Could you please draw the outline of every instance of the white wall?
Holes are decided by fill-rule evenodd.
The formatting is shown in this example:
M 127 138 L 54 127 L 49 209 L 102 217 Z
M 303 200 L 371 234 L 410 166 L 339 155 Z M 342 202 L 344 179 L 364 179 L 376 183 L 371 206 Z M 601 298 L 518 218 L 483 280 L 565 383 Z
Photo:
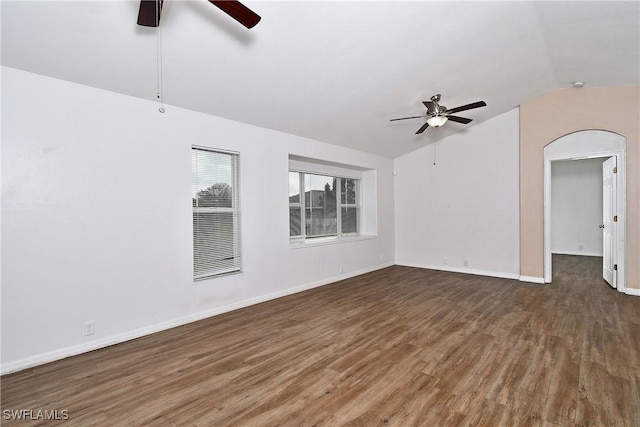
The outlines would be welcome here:
M 602 230 L 598 227 L 602 222 L 603 201 L 602 196 L 602 163 L 604 158 L 551 162 L 551 247 L 552 253 L 598 256 L 602 256 L 603 251 Z
M 168 106 L 165 115 L 157 112 L 158 105 L 152 102 L 28 73 L 4 67 L 2 77 L 2 371 L 7 372 L 84 351 L 285 294 L 327 283 L 394 262 L 394 226 L 392 160 L 324 143 Z M 291 249 L 288 237 L 288 154 L 349 164 L 376 171 L 378 209 L 375 239 Z M 192 279 L 191 145 L 239 151 L 241 168 L 241 209 L 243 273 L 194 283 Z M 95 320 L 96 335 L 84 337 L 84 322 Z
M 519 274 L 519 174 L 518 168 L 519 114 L 515 109 L 437 142 L 437 165 L 433 165 L 433 143 L 395 160 L 396 236 L 396 264 L 517 278 Z M 423 137 L 433 138 L 433 129 L 428 129 Z M 446 126 L 460 126 L 454 122 Z

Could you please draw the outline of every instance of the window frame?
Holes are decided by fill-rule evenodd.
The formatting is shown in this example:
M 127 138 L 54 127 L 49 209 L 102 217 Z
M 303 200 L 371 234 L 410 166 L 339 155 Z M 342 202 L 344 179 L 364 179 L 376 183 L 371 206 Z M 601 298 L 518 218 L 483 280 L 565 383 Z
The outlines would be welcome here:
M 227 275 L 241 273 L 242 269 L 241 225 L 240 210 L 240 153 L 238 152 L 195 145 L 191 145 L 191 150 L 192 156 L 195 151 L 200 151 L 230 156 L 231 162 L 230 180 L 231 192 L 231 207 L 219 207 L 209 206 L 207 207 L 193 206 L 193 193 L 192 196 L 192 205 L 193 267 L 193 281 L 196 282 Z M 196 253 L 197 249 L 195 241 L 196 237 L 196 225 L 194 215 L 197 213 L 231 213 L 233 220 L 233 235 L 231 240 L 232 246 L 231 251 L 234 256 L 233 267 L 223 269 L 211 270 L 205 273 L 196 274 Z M 198 171 L 194 172 L 192 167 L 192 190 L 194 182 L 194 176 Z
M 298 173 L 299 185 L 299 202 L 293 202 L 289 201 L 289 224 L 291 224 L 291 208 L 298 208 L 300 216 L 300 235 L 293 236 L 289 235 L 289 239 L 290 243 L 300 243 L 319 242 L 329 240 L 335 240 L 353 237 L 360 237 L 362 228 L 362 194 L 361 190 L 362 182 L 362 178 L 331 173 L 315 172 L 294 168 L 289 168 L 289 174 L 294 173 Z M 306 202 L 305 179 L 306 175 L 326 176 L 336 180 L 336 233 L 327 235 L 307 235 L 306 216 Z M 356 232 L 342 232 L 342 208 L 356 208 L 357 213 L 356 228 Z M 344 179 L 350 179 L 356 181 L 356 192 L 355 203 L 343 203 L 341 195 L 342 193 L 342 184 Z

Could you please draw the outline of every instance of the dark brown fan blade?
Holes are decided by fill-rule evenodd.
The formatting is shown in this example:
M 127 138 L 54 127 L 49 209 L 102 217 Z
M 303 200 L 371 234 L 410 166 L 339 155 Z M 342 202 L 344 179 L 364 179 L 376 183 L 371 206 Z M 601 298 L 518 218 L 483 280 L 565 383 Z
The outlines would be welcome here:
M 431 101 L 423 101 L 423 103 L 429 112 L 435 111 L 435 106 L 433 102 Z
M 486 103 L 483 101 L 479 101 L 477 102 L 465 105 L 450 109 L 446 111 L 449 114 L 472 109 L 486 106 Z
M 390 119 L 390 121 L 394 121 L 410 119 L 421 118 L 426 117 L 423 115 L 421 116 L 404 117 L 402 118 Z
M 138 25 L 150 27 L 157 27 L 159 23 L 160 19 L 161 12 L 163 0 L 141 0 L 140 2 L 139 13 L 137 23 Z
M 237 0 L 208 0 L 213 4 L 222 10 L 234 19 L 243 25 L 247 28 L 253 28 L 262 18 Z
M 447 115 L 448 120 L 465 124 L 471 123 L 472 119 L 464 118 L 463 117 Z
M 424 132 L 429 126 L 429 125 L 426 121 L 424 124 L 415 134 L 420 134 Z

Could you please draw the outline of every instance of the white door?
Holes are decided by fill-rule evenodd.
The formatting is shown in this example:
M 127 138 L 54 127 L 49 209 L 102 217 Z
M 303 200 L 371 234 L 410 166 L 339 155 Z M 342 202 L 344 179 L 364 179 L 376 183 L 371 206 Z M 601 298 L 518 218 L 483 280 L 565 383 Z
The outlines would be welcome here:
M 616 156 L 614 156 L 603 162 L 603 277 L 612 287 L 616 288 L 616 269 L 614 266 L 616 261 L 615 254 L 615 245 L 616 225 L 617 219 L 615 210 L 616 202 Z

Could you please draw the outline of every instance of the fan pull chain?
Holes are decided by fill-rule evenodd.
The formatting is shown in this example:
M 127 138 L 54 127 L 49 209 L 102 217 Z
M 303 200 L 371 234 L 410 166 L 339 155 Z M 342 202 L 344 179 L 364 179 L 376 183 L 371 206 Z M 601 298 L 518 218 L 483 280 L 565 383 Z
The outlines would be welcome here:
M 436 163 L 436 153 L 437 153 L 436 149 L 437 145 L 437 127 L 434 127 L 434 139 L 433 158 L 433 164 L 435 167 Z
M 162 32 L 161 27 L 159 22 L 160 10 L 160 0 L 156 0 L 156 9 L 157 39 L 157 99 L 159 100 L 160 104 L 159 112 L 164 114 L 165 110 L 163 101 L 162 70 L 163 66 L 162 61 Z

